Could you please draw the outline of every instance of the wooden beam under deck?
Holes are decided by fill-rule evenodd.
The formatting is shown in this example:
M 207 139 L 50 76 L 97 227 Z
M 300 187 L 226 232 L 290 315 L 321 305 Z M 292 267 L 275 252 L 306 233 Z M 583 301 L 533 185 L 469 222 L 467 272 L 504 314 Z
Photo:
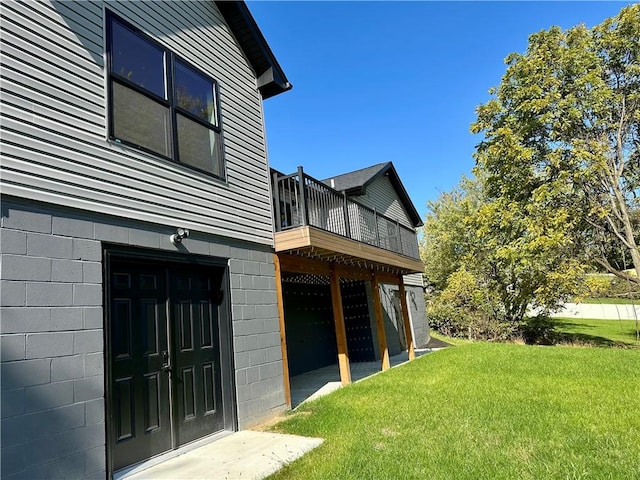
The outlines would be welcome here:
M 282 272 L 278 255 L 274 254 L 275 277 L 276 283 L 277 307 L 278 311 L 281 347 L 283 370 L 283 382 L 285 399 L 285 403 L 289 409 L 292 406 L 288 360 L 285 325 L 284 304 L 282 284 Z
M 337 273 L 333 267 L 330 274 L 331 295 L 338 355 L 338 360 L 342 386 L 351 383 L 351 377 L 347 343 L 346 330 L 339 279 Z
M 373 269 L 382 272 L 397 274 L 405 274 L 422 272 L 424 267 L 421 261 L 387 250 L 375 246 L 360 242 L 313 227 L 306 226 L 275 233 L 274 238 L 276 252 L 287 252 L 297 256 L 301 256 L 363 268 L 369 270 Z

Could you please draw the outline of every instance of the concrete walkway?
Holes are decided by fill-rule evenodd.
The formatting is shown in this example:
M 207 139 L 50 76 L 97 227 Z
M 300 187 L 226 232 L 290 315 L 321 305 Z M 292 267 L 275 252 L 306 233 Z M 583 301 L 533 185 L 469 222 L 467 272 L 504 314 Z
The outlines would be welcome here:
M 251 431 L 239 431 L 218 440 L 209 442 L 148 468 L 139 467 L 130 471 L 125 476 L 117 476 L 122 480 L 255 480 L 263 479 L 321 444 L 324 439 Z
M 640 305 L 622 304 L 588 304 L 582 303 L 578 304 L 572 303 L 567 303 L 562 310 L 550 316 L 555 317 L 582 318 L 594 319 L 617 320 L 633 320 L 640 319 Z

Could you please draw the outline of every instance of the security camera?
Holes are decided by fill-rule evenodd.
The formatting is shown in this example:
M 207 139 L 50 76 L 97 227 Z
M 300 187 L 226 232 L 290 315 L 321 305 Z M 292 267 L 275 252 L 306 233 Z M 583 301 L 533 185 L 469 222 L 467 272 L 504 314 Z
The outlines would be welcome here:
M 176 229 L 176 233 L 170 236 L 170 240 L 172 244 L 176 245 L 182 242 L 183 239 L 188 237 L 190 233 L 188 229 L 182 228 L 181 227 Z

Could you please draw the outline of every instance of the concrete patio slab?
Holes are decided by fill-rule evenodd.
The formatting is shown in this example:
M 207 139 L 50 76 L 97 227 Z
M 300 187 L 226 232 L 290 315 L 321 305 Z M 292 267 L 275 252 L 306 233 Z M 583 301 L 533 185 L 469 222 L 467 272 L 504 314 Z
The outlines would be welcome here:
M 292 404 L 293 409 L 304 402 L 312 400 L 328 394 L 338 389 L 342 386 L 340 379 L 340 374 L 338 364 L 334 364 L 291 377 L 290 381 Z M 381 364 L 379 360 L 372 362 L 354 362 L 350 364 L 351 377 L 354 383 L 375 374 L 381 372 Z M 406 351 L 390 357 L 390 364 L 392 368 L 402 364 L 408 361 L 408 354 Z M 415 349 L 416 357 L 418 357 L 438 349 L 426 348 L 424 349 Z
M 119 478 L 129 480 L 256 480 L 263 479 L 321 444 L 324 439 L 253 431 L 240 431 L 198 447 L 141 471 L 133 471 Z

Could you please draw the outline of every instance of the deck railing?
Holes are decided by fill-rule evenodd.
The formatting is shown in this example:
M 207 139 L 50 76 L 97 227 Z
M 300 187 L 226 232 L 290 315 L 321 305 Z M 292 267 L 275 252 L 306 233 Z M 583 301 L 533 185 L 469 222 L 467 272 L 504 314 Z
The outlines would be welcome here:
M 302 167 L 298 167 L 297 172 L 287 175 L 272 170 L 274 201 L 275 227 L 277 232 L 308 225 L 364 243 L 375 246 L 419 260 L 417 240 L 415 231 L 365 205 L 348 198 L 346 194 L 338 191 L 304 173 Z

